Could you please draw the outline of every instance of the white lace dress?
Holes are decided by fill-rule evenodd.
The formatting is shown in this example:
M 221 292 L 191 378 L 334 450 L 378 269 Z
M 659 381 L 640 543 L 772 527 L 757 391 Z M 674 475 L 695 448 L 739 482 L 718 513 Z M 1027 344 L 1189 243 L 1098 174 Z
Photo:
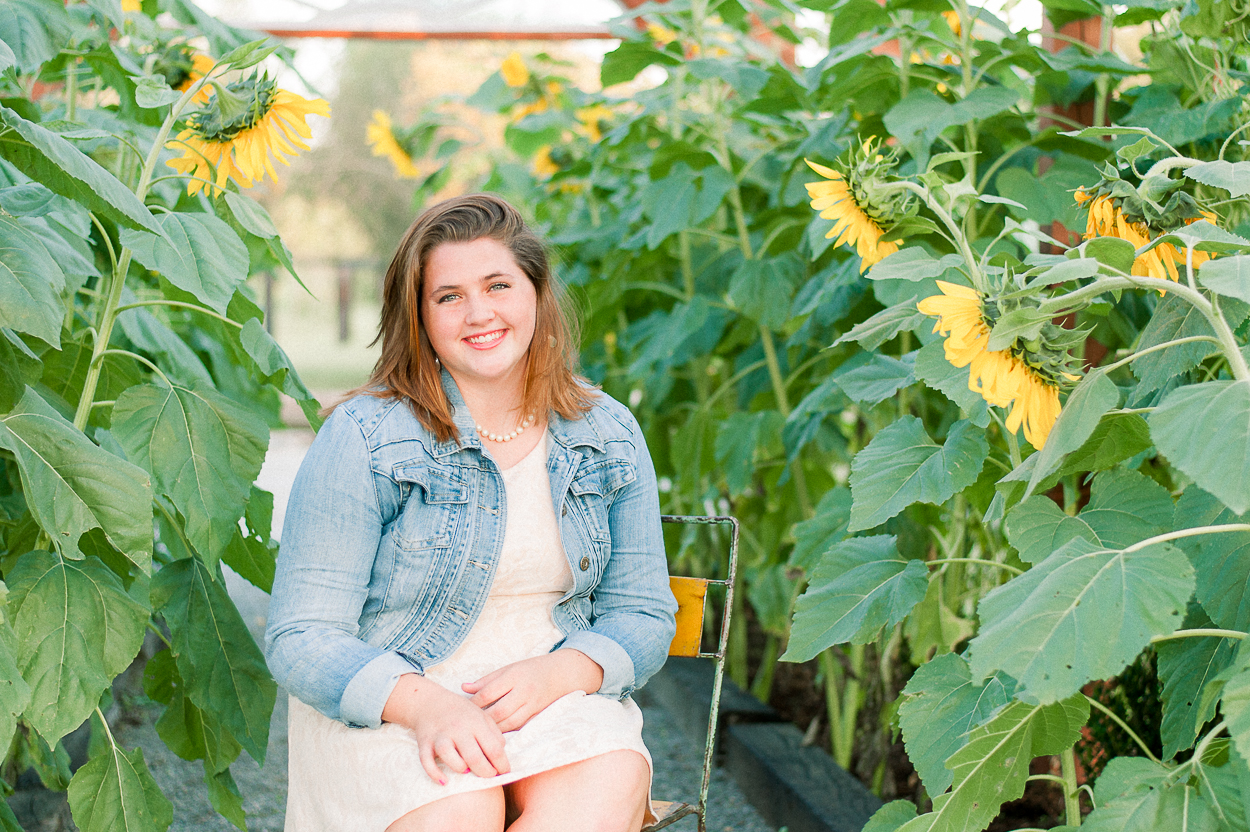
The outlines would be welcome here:
M 504 734 L 511 772 L 491 779 L 453 772 L 443 765 L 447 786 L 435 784 L 423 770 L 416 741 L 405 727 L 387 723 L 376 729 L 352 728 L 326 717 L 292 696 L 289 701 L 289 786 L 285 832 L 380 832 L 411 810 L 449 795 L 501 786 L 547 770 L 621 749 L 637 751 L 652 763 L 641 737 L 642 714 L 634 702 L 578 692 L 560 698 L 518 730 Z M 545 435 L 533 451 L 503 474 L 507 498 L 507 520 L 501 558 L 487 602 L 464 643 L 447 660 L 427 670 L 427 677 L 458 693 L 462 683 L 475 680 L 509 663 L 547 653 L 563 636 L 550 617 L 553 606 L 572 585 L 572 577 L 559 538 L 546 466 L 548 439 Z

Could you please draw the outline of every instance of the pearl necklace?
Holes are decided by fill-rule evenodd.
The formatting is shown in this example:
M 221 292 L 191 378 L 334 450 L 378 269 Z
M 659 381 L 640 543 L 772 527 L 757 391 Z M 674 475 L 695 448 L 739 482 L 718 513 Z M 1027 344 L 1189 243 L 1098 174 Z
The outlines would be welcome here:
M 521 423 L 518 427 L 509 433 L 500 435 L 489 432 L 479 424 L 475 423 L 475 430 L 485 439 L 495 442 L 508 442 L 522 434 L 526 429 L 534 424 L 535 420 L 535 415 L 531 413 Z

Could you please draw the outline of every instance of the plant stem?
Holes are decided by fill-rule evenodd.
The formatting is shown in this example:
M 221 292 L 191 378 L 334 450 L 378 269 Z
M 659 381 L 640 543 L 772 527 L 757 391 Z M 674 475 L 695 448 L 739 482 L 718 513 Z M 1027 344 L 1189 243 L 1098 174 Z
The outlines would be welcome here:
M 1200 535 L 1239 532 L 1250 532 L 1250 524 L 1224 524 L 1189 528 L 1161 534 L 1141 541 L 1121 550 L 1125 554 L 1134 552 L 1158 543 Z
M 954 558 L 944 558 L 931 561 L 925 561 L 925 565 L 929 567 L 950 563 L 973 563 L 985 566 L 992 566 L 1017 575 L 1023 574 L 1023 571 L 1014 566 L 996 561 L 974 558 L 968 558 L 956 557 Z
M 1169 341 L 1141 350 L 1111 364 L 1100 367 L 1104 372 L 1108 373 L 1135 360 L 1153 352 L 1191 342 L 1206 341 L 1217 344 L 1221 344 L 1219 339 L 1211 336 L 1200 335 L 1196 336 L 1190 336 Z
M 1061 769 L 1064 791 L 1066 824 L 1073 827 L 1079 827 L 1081 823 L 1081 818 L 1079 792 L 1076 775 L 1075 745 L 1060 754 Z
M 189 309 L 217 319 L 237 329 L 242 329 L 244 325 L 214 311 L 198 305 L 185 302 L 162 299 L 151 299 L 127 304 L 117 308 L 116 313 L 118 314 L 131 309 L 150 306 L 165 306 Z
M 1162 765 L 1161 761 L 1155 756 L 1141 738 L 1116 713 L 1099 701 L 1087 695 L 1084 695 L 1088 702 L 1106 715 L 1131 737 L 1148 758 L 1157 764 Z
M 117 349 L 108 349 L 97 352 L 93 356 L 93 361 L 97 366 L 101 363 L 103 358 L 109 355 L 116 355 L 129 357 L 145 365 L 160 377 L 168 387 L 172 388 L 173 385 L 169 378 L 164 374 L 156 364 L 143 356 L 127 350 Z
M 780 639 L 775 634 L 767 634 L 763 655 L 755 678 L 752 683 L 750 691 L 753 696 L 760 701 L 767 703 L 770 697 L 774 674 L 778 658 Z
M 1104 72 L 1097 77 L 1095 83 L 1096 95 L 1094 105 L 1093 126 L 1099 127 L 1106 126 L 1106 115 L 1108 102 L 1110 94 L 1110 75 Z M 1104 54 L 1110 51 L 1115 12 L 1112 6 L 1104 4 L 1102 8 L 1103 12 L 1100 29 L 1100 53 Z
M 685 229 L 679 232 L 679 253 L 684 292 L 686 301 L 692 301 L 696 293 L 694 272 L 692 262 L 691 248 L 689 234 Z
M 76 103 L 78 88 L 78 76 L 77 65 L 79 58 L 75 55 L 68 55 L 66 63 L 65 95 L 66 99 L 66 121 L 73 122 L 77 121 Z
M 1208 637 L 1231 638 L 1229 639 L 1243 640 L 1247 638 L 1249 634 L 1239 631 L 1215 628 L 1196 628 L 1179 630 L 1167 635 L 1156 636 L 1151 639 L 1151 644 L 1157 644 L 1166 641 L 1185 638 Z

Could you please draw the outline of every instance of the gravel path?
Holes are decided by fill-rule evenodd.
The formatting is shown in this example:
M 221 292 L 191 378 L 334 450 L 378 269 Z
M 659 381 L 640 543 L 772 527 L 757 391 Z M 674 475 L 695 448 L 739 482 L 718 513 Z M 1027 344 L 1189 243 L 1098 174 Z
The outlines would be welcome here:
M 149 770 L 176 808 L 171 832 L 227 832 L 235 827 L 214 812 L 209 802 L 200 763 L 183 761 L 166 748 L 152 726 L 159 713 L 159 705 L 137 712 L 141 718 L 119 726 L 116 735 L 126 747 L 142 746 Z M 243 799 L 250 832 L 277 832 L 283 828 L 286 787 L 286 698 L 280 693 L 271 728 L 266 762 L 263 769 L 245 754 L 231 767 Z M 696 799 L 701 775 L 702 742 L 680 732 L 666 712 L 647 699 L 645 688 L 638 699 L 644 714 L 644 739 L 654 758 L 653 793 L 657 799 Z M 273 433 L 268 455 L 257 484 L 275 494 L 275 536 L 279 535 L 290 486 L 313 434 L 307 431 L 287 430 Z M 713 771 L 708 829 L 712 832 L 772 832 L 722 770 Z M 227 575 L 229 589 L 259 643 L 265 624 L 268 596 L 231 573 Z M 673 828 L 679 832 L 695 829 L 695 820 L 680 820 Z

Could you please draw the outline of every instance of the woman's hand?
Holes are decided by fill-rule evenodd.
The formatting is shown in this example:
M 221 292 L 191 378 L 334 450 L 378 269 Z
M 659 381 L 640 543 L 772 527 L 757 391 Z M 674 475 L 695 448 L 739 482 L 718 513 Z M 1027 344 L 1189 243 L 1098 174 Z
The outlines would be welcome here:
M 412 731 L 418 742 L 422 764 L 427 774 L 442 786 L 447 782 L 436 764 L 436 757 L 454 771 L 488 777 L 509 772 L 510 766 L 506 756 L 502 730 L 491 717 L 469 700 L 416 673 L 402 675 L 382 711 L 382 721 L 400 724 Z
M 593 694 L 602 685 L 603 671 L 598 664 L 579 651 L 571 649 L 559 649 L 550 653 L 510 664 L 473 682 L 463 684 L 461 689 L 474 695 L 468 701 L 484 710 L 503 732 L 517 730 L 557 699 L 578 689 Z

